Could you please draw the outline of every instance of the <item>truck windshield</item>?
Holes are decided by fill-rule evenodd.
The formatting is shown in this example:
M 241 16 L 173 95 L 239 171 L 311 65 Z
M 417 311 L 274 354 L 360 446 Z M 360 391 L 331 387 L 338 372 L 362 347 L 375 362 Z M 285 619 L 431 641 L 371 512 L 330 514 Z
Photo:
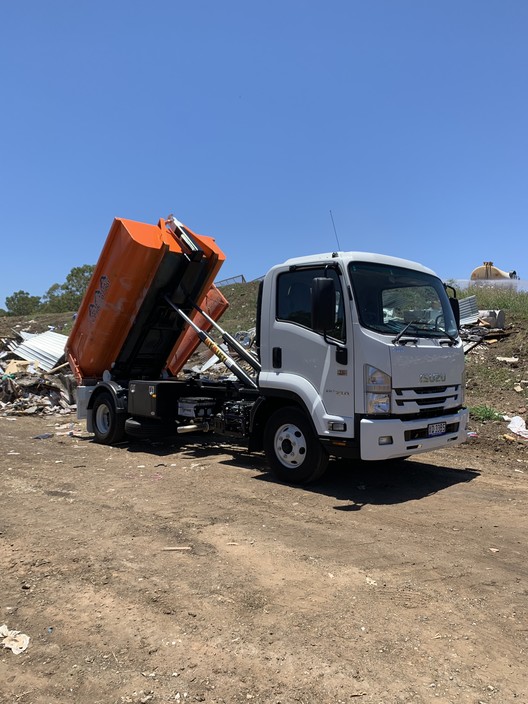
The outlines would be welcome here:
M 349 267 L 349 274 L 353 289 L 359 320 L 362 326 L 383 334 L 419 337 L 456 337 L 458 332 L 452 309 L 442 283 L 439 279 L 429 274 L 409 269 L 370 262 L 350 262 Z

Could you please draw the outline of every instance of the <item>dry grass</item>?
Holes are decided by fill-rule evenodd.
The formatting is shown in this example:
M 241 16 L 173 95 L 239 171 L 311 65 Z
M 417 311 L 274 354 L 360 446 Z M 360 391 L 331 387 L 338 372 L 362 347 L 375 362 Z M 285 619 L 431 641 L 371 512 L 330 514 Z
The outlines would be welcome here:
M 517 291 L 513 285 L 505 285 L 495 286 L 482 284 L 480 285 L 474 285 L 459 291 L 459 297 L 464 297 L 472 295 L 476 295 L 478 310 L 497 310 L 501 309 L 508 313 L 509 317 L 528 321 L 528 291 Z
M 219 321 L 223 328 L 233 334 L 238 331 L 245 331 L 256 326 L 256 313 L 259 282 L 255 281 L 253 282 L 228 285 L 221 288 L 222 294 L 226 297 L 230 304 L 230 306 Z

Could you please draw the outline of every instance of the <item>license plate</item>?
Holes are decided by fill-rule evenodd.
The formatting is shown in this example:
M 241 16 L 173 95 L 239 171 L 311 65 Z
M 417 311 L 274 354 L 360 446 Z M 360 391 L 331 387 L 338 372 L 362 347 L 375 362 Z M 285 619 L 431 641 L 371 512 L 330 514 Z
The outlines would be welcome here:
M 446 422 L 441 422 L 428 425 L 428 437 L 432 437 L 441 435 L 445 434 L 446 430 Z

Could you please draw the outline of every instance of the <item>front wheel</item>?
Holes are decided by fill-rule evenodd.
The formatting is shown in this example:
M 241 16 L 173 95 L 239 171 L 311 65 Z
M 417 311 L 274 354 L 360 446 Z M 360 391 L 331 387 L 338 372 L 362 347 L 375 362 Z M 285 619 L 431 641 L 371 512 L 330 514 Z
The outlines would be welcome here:
M 108 445 L 119 442 L 125 437 L 125 426 L 126 414 L 117 412 L 114 399 L 110 393 L 105 391 L 99 394 L 94 402 L 92 410 L 93 427 L 96 443 Z
M 269 465 L 274 475 L 283 481 L 294 484 L 302 484 L 315 481 L 323 475 L 327 467 L 328 461 L 328 455 L 316 436 L 306 416 L 298 409 L 294 407 L 287 407 L 278 410 L 271 416 L 265 428 L 264 435 L 264 448 Z

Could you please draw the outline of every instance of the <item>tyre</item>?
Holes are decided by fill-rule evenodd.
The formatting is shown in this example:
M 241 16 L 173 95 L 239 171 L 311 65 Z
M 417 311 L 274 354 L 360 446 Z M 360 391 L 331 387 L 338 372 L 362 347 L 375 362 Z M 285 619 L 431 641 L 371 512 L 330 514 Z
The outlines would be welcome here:
M 300 410 L 294 407 L 287 407 L 277 410 L 269 419 L 264 431 L 264 447 L 267 459 L 273 474 L 282 481 L 293 484 L 302 484 L 315 481 L 323 475 L 327 467 L 328 461 L 328 454 L 322 446 L 313 431 L 310 422 Z
M 110 393 L 105 391 L 99 394 L 95 400 L 93 405 L 92 412 L 93 427 L 96 443 L 109 445 L 119 442 L 125 438 L 125 426 L 126 414 L 117 412 L 114 399 Z

